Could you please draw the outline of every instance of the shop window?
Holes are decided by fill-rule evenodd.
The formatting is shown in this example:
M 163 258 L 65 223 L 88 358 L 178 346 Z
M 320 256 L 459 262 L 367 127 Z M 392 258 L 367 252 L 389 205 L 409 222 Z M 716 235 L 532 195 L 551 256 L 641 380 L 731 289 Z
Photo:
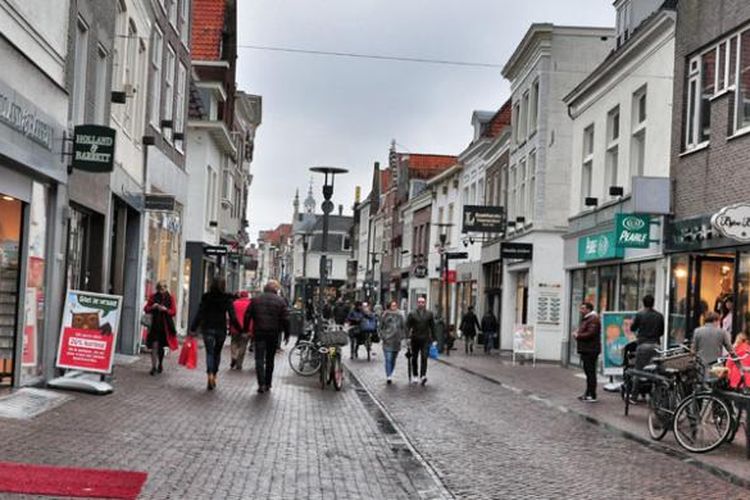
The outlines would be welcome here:
M 9 196 L 0 195 L 0 386 L 12 385 L 15 344 L 15 334 L 17 326 L 18 298 L 18 284 L 20 269 L 20 251 L 22 224 L 22 202 Z
M 670 273 L 670 307 L 668 340 L 670 345 L 682 343 L 685 339 L 686 335 L 687 322 L 688 302 L 687 294 L 688 290 L 688 279 L 689 273 L 687 256 L 680 256 L 673 258 Z
M 597 312 L 601 313 L 601 312 L 617 310 L 616 298 L 617 294 L 617 266 L 606 266 L 599 269 L 599 287 Z
M 580 323 L 579 305 L 584 301 L 584 275 L 587 270 L 576 270 L 571 273 L 570 327 L 569 352 L 569 359 L 570 363 L 575 364 L 579 363 L 576 344 L 573 334 L 577 329 Z
M 639 264 L 636 263 L 623 265 L 621 269 L 620 292 L 620 310 L 627 311 L 635 311 L 639 309 Z
M 738 280 L 736 292 L 737 296 L 735 310 L 735 319 L 736 325 L 734 329 L 735 332 L 742 332 L 746 334 L 750 334 L 750 253 L 746 252 L 740 252 Z

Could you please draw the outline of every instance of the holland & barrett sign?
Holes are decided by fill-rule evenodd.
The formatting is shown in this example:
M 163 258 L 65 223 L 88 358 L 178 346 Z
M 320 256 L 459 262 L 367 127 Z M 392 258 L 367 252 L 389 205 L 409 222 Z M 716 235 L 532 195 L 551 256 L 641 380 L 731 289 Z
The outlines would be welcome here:
M 615 225 L 615 229 L 616 245 L 621 248 L 648 248 L 650 245 L 650 215 L 626 214 L 616 214 Z
M 623 258 L 623 248 L 616 245 L 615 233 L 611 232 L 601 233 L 585 236 L 578 239 L 578 261 L 583 262 L 619 258 Z
M 93 172 L 103 173 L 112 171 L 113 167 L 116 131 L 108 127 L 93 125 L 81 125 L 75 127 L 74 132 L 73 159 L 72 167 L 78 169 Z

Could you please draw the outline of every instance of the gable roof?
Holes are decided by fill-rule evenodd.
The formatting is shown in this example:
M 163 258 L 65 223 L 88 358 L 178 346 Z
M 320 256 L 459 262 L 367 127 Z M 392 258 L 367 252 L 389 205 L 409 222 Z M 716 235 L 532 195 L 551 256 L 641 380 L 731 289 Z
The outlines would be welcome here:
M 492 117 L 483 135 L 485 137 L 495 138 L 499 135 L 505 127 L 510 126 L 511 120 L 512 102 L 509 98 Z
M 193 0 L 192 11 L 192 39 L 191 54 L 193 60 L 202 60 L 215 61 L 220 60 L 222 39 L 222 35 L 224 30 L 226 10 L 226 0 Z
M 409 179 L 421 179 L 425 180 L 433 177 L 439 174 L 449 168 L 456 163 L 458 157 L 447 155 L 421 154 L 409 154 L 402 155 L 408 164 L 409 174 Z

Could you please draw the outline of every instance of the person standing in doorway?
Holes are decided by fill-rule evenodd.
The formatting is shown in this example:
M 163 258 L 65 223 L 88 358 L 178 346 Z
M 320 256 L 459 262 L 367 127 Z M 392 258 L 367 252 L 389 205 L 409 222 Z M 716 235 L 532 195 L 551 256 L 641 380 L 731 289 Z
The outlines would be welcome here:
M 405 322 L 403 314 L 401 310 L 399 310 L 397 300 L 392 300 L 388 310 L 382 313 L 380 324 L 380 336 L 383 344 L 383 348 L 385 363 L 385 368 L 387 384 L 391 384 L 397 358 L 401 348 L 401 344 L 405 337 Z
M 163 366 L 164 350 L 169 344 L 168 336 L 176 337 L 176 327 L 173 319 L 176 313 L 176 304 L 172 297 L 169 293 L 164 283 L 160 282 L 156 286 L 156 292 L 152 294 L 144 308 L 144 312 L 151 315 L 151 323 L 148 330 L 147 343 L 151 350 L 151 366 L 150 375 L 154 375 L 163 371 Z
M 462 318 L 460 328 L 464 338 L 465 352 L 467 354 L 473 354 L 473 349 L 476 336 L 477 330 L 481 329 L 481 326 L 474 311 L 474 307 L 470 305 L 467 311 Z
M 491 309 L 488 309 L 482 319 L 481 323 L 481 327 L 484 337 L 484 351 L 486 354 L 490 354 L 494 343 L 495 336 L 499 330 L 499 326 L 498 321 Z
M 734 300 L 732 296 L 728 296 L 723 302 L 722 311 L 721 327 L 733 337 L 733 322 L 734 304 Z
M 190 335 L 196 337 L 196 332 L 200 327 L 203 338 L 206 354 L 207 390 L 213 390 L 216 386 L 222 351 L 227 334 L 227 323 L 237 330 L 242 330 L 242 326 L 238 323 L 233 304 L 233 297 L 225 292 L 226 283 L 223 277 L 215 277 L 208 292 L 203 295 L 196 315 L 191 324 Z
M 250 325 L 247 332 L 244 331 L 244 324 L 242 329 L 233 328 L 230 324 L 230 336 L 231 334 L 230 349 L 231 358 L 230 369 L 242 370 L 245 354 L 247 351 L 249 339 L 252 334 L 252 325 Z M 239 291 L 239 297 L 233 301 L 233 305 L 236 317 L 240 323 L 244 323 L 245 313 L 251 302 L 247 291 Z
M 288 343 L 290 334 L 288 308 L 285 300 L 278 294 L 280 286 L 276 280 L 269 280 L 260 296 L 253 299 L 245 314 L 244 326 L 246 333 L 252 322 L 254 330 L 255 356 L 255 362 L 258 387 L 258 393 L 265 393 L 272 388 L 274 365 L 274 360 L 278 347 L 280 336 L 283 332 L 284 342 Z
M 584 402 L 591 403 L 597 402 L 597 377 L 596 373 L 598 357 L 601 351 L 601 325 L 600 320 L 591 303 L 583 302 L 579 309 L 582 319 L 577 331 L 574 336 L 577 342 L 577 350 L 581 359 L 586 377 L 586 392 L 581 396 L 578 399 Z
M 647 295 L 642 298 L 643 309 L 637 313 L 630 327 L 631 332 L 635 333 L 637 344 L 635 362 L 635 368 L 641 370 L 650 363 L 660 345 L 662 337 L 664 333 L 664 319 L 663 315 L 654 309 L 655 298 L 651 295 Z M 642 385 L 636 381 L 631 402 L 635 402 L 643 392 Z
M 734 355 L 730 333 L 719 327 L 720 321 L 720 317 L 718 313 L 711 311 L 706 313 L 704 326 L 696 329 L 693 335 L 693 349 L 707 367 L 717 362 L 718 358 L 722 356 L 723 350 Z
M 419 372 L 420 380 L 414 379 L 413 383 L 421 382 L 424 386 L 427 381 L 427 364 L 429 349 L 431 344 L 435 338 L 435 323 L 433 313 L 426 309 L 426 297 L 419 297 L 417 300 L 417 309 L 409 314 L 406 325 L 411 348 L 412 358 L 412 373 L 416 375 Z

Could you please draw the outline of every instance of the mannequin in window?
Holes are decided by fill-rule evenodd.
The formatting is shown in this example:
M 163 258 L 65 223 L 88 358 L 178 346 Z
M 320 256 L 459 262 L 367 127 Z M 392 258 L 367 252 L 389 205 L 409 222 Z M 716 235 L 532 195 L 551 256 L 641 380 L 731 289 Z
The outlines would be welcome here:
M 734 298 L 730 295 L 724 300 L 722 310 L 722 314 L 721 325 L 722 329 L 726 331 L 731 334 L 733 334 L 733 324 L 734 302 Z

